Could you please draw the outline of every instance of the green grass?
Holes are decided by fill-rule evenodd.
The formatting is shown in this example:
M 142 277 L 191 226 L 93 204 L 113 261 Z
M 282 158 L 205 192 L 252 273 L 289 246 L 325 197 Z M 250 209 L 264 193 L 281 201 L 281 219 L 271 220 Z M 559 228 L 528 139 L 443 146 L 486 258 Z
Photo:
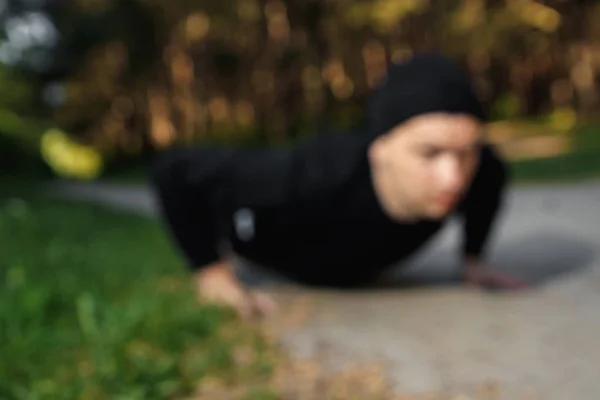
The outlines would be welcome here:
M 46 200 L 36 195 L 33 191 L 4 184 L 0 192 L 0 241 L 2 248 L 0 269 L 0 399 L 99 399 L 159 399 L 184 398 L 207 376 L 221 377 L 234 386 L 262 379 L 270 372 L 270 362 L 263 354 L 267 348 L 258 331 L 241 327 L 230 311 L 198 303 L 193 294 L 188 277 L 162 229 L 156 222 L 139 217 L 120 214 L 91 206 Z M 251 346 L 256 355 L 251 363 L 237 366 L 233 356 L 236 346 Z
M 513 176 L 516 182 L 521 184 L 535 182 L 569 182 L 600 177 L 600 152 L 575 152 L 558 157 L 516 162 L 511 165 Z

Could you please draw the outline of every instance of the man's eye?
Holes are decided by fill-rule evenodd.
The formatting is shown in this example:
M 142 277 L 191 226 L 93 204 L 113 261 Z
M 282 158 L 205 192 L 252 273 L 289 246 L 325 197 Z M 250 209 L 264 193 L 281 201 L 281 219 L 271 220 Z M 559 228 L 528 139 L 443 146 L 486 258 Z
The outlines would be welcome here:
M 428 159 L 431 159 L 436 157 L 440 155 L 441 154 L 441 150 L 437 149 L 425 149 L 423 152 L 423 156 Z

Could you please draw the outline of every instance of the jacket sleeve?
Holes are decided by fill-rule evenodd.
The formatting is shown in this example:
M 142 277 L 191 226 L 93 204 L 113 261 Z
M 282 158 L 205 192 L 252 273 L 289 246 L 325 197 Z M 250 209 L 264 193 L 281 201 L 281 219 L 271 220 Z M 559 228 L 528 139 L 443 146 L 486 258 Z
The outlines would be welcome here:
M 179 148 L 160 153 L 153 162 L 150 171 L 150 183 L 156 199 L 158 212 L 173 240 L 185 257 L 190 268 L 196 270 L 221 259 L 220 246 L 227 237 L 227 227 L 225 223 L 224 195 L 229 184 L 229 173 L 235 160 L 236 150 L 217 148 L 192 149 L 188 148 Z
M 491 145 L 485 145 L 482 151 L 479 166 L 472 183 L 463 201 L 459 207 L 459 213 L 464 218 L 462 255 L 481 258 L 484 254 L 491 233 L 503 205 L 505 190 L 509 177 L 507 166 L 496 151 Z

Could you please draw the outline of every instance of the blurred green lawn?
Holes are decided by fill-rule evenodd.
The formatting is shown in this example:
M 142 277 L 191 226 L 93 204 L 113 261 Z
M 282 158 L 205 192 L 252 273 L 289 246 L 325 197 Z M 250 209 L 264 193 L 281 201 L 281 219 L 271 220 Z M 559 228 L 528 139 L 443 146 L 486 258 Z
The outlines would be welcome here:
M 573 151 L 561 156 L 546 158 L 512 162 L 511 167 L 512 173 L 514 180 L 518 183 L 545 182 L 557 182 L 570 181 L 600 177 L 600 127 L 595 124 L 583 126 L 574 132 Z
M 116 399 L 139 400 L 185 398 L 205 376 L 221 376 L 233 385 L 265 379 L 271 369 L 270 361 L 264 354 L 268 346 L 258 331 L 240 326 L 230 311 L 196 303 L 184 270 L 159 225 L 155 221 L 85 205 L 46 200 L 29 189 L 4 182 L 0 190 L 0 242 L 2 246 L 0 289 L 0 399 Z M 234 351 L 239 346 L 249 346 L 255 355 L 249 363 L 242 365 L 235 364 Z

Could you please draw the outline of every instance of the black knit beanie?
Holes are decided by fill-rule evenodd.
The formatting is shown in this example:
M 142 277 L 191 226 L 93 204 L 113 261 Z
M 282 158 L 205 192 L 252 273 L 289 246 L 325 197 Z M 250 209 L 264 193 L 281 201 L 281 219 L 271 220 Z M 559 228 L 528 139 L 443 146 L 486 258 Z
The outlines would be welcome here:
M 482 105 L 474 91 L 471 80 L 466 71 L 451 59 L 439 54 L 426 53 L 414 56 L 410 60 L 392 65 L 389 70 L 386 78 L 373 92 L 368 108 L 368 120 L 370 134 L 377 135 L 384 134 L 399 124 L 417 115 L 432 112 L 461 113 L 471 115 L 482 121 L 487 119 Z

